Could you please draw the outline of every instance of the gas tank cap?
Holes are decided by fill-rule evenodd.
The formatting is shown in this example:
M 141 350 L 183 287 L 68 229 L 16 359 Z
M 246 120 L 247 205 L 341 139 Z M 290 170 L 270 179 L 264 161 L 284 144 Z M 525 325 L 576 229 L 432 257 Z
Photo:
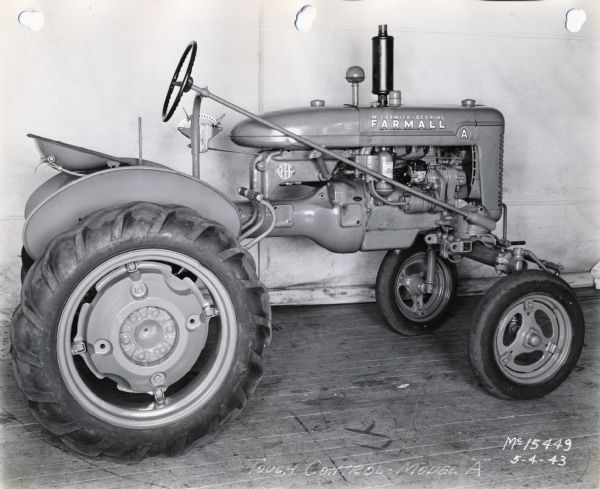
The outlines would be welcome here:
M 310 106 L 313 107 L 321 107 L 325 106 L 325 101 L 321 99 L 315 99 L 310 101 Z
M 461 103 L 463 107 L 467 107 L 471 108 L 475 106 L 476 102 L 474 99 L 463 99 Z

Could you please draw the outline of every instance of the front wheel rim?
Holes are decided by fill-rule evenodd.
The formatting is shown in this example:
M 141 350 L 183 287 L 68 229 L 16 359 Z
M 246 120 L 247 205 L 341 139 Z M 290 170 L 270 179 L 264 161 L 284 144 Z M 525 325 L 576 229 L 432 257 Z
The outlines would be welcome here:
M 571 320 L 564 306 L 552 296 L 542 293 L 532 293 L 520 298 L 509 306 L 502 314 L 495 330 L 493 348 L 495 362 L 505 376 L 514 383 L 528 385 L 544 383 L 554 377 L 567 361 L 573 339 Z
M 435 284 L 432 294 L 425 294 L 420 290 L 425 279 L 427 256 L 426 252 L 420 252 L 412 255 L 401 265 L 397 272 L 394 287 L 394 298 L 400 312 L 409 320 L 416 323 L 423 323 L 431 320 L 439 316 L 447 305 L 452 295 L 453 277 L 449 268 L 445 266 L 436 257 L 435 266 Z
M 194 259 L 181 253 L 163 249 L 142 249 L 124 253 L 109 259 L 92 270 L 78 284 L 65 303 L 59 320 L 57 336 L 57 358 L 62 377 L 73 398 L 90 414 L 112 425 L 136 429 L 152 428 L 169 424 L 186 417 L 205 406 L 221 387 L 234 362 L 237 339 L 237 321 L 234 306 L 227 289 L 214 273 Z M 131 381 L 139 380 L 136 375 L 146 370 L 155 389 L 144 394 L 139 386 L 135 392 L 119 385 L 117 374 L 99 382 L 90 350 L 94 348 L 94 355 L 104 347 L 101 340 L 92 346 L 85 344 L 85 338 L 79 337 L 82 312 L 91 291 L 131 264 L 158 268 L 171 267 L 173 278 L 166 278 L 180 286 L 182 274 L 187 276 L 187 284 L 193 283 L 199 290 L 193 292 L 199 297 L 210 298 L 209 309 L 218 311 L 218 317 L 206 318 L 198 306 L 198 314 L 182 318 L 177 312 L 177 307 L 162 300 L 152 307 L 159 311 L 159 317 L 144 334 L 157 335 L 162 323 L 167 330 L 172 323 L 177 329 L 179 334 L 166 333 L 157 340 L 156 355 L 148 357 L 147 338 L 138 337 L 138 351 L 146 353 L 146 358 L 140 359 L 123 351 L 119 353 L 122 365 L 130 364 Z M 180 345 L 194 327 L 194 321 L 203 319 L 214 340 L 214 349 L 205 348 L 201 337 L 195 352 L 197 356 L 193 369 L 171 384 L 166 383 L 162 366 L 176 364 L 178 359 L 173 357 L 184 345 Z M 107 342 L 107 351 L 119 351 L 121 339 L 129 333 L 124 328 L 125 320 L 111 322 L 106 335 L 117 339 Z M 143 296 L 143 291 L 132 288 L 132 295 L 139 293 L 141 301 L 153 301 L 152 297 Z M 82 339 L 87 351 L 82 351 Z

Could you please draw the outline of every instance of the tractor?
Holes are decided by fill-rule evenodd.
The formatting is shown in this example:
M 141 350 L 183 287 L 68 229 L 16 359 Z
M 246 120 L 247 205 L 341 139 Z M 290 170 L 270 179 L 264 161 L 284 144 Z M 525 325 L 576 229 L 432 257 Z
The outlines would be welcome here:
M 481 387 L 501 399 L 535 399 L 550 393 L 566 379 L 579 358 L 584 338 L 584 321 L 575 294 L 560 276 L 561 266 L 540 257 L 507 237 L 507 210 L 502 198 L 504 119 L 500 111 L 466 99 L 456 106 L 403 106 L 400 92 L 393 88 L 393 38 L 382 24 L 373 38 L 372 100 L 367 106 L 359 104 L 359 85 L 366 78 L 363 68 L 352 65 L 345 74 L 352 88 L 352 102 L 334 108 L 317 99 L 308 106 L 257 115 L 195 84 L 191 75 L 198 47 L 194 41 L 187 46 L 171 79 L 162 110 L 162 120 L 169 121 L 186 92 L 195 92 L 191 115 L 178 127 L 191 146 L 192 172 L 191 176 L 139 157 L 122 158 L 31 134 L 43 161 L 58 172 L 33 192 L 26 205 L 23 237 L 21 298 L 10 325 L 14 375 L 36 419 L 71 450 L 87 455 L 137 460 L 150 455 L 179 453 L 193 443 L 209 443 L 227 421 L 237 416 L 255 389 L 263 371 L 263 354 L 271 339 L 271 311 L 268 290 L 260 281 L 249 249 L 267 237 L 306 237 L 335 254 L 386 250 L 375 281 L 375 299 L 388 326 L 403 336 L 434 332 L 448 313 L 457 291 L 457 262 L 468 258 L 492 267 L 503 276 L 481 298 L 467 337 L 469 362 Z M 247 117 L 230 131 L 233 143 L 253 150 L 248 187 L 239 187 L 236 201 L 200 179 L 200 158 L 222 128 L 220 120 L 201 113 L 201 103 L 207 98 Z M 500 219 L 504 220 L 501 237 L 493 233 Z

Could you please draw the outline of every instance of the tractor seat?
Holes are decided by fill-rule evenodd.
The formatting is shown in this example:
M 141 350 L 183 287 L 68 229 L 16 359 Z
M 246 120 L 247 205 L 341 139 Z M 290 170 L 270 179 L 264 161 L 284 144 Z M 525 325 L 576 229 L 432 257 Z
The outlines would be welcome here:
M 132 158 L 125 158 L 117 157 L 81 147 L 31 134 L 27 134 L 28 137 L 33 138 L 43 161 L 63 168 L 67 170 L 75 171 L 79 170 L 83 171 L 92 170 L 123 165 L 133 165 L 136 160 Z

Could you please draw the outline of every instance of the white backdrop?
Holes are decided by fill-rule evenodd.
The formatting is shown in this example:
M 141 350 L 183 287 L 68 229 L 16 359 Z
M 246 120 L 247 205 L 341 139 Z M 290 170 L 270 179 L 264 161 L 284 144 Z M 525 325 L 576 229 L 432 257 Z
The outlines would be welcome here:
M 307 2 L 292 1 L 144 0 L 11 0 L 0 3 L 0 172 L 1 176 L 0 225 L 0 278 L 16 283 L 7 297 L 0 297 L 0 307 L 12 307 L 18 292 L 18 259 L 23 207 L 30 192 L 54 172 L 44 169 L 32 172 L 39 159 L 28 132 L 123 156 L 137 155 L 137 116 L 144 120 L 144 156 L 188 172 L 191 165 L 187 141 L 175 131 L 176 124 L 184 115 L 181 109 L 167 125 L 159 120 L 165 89 L 184 46 L 194 38 L 200 45 L 194 75 L 197 84 L 208 85 L 212 91 L 251 110 L 262 111 L 305 105 L 313 98 L 324 98 L 329 106 L 350 102 L 350 88 L 343 78 L 348 65 L 361 64 L 368 76 L 360 88 L 363 104 L 370 99 L 371 41 L 379 23 L 387 23 L 391 35 L 395 36 L 395 82 L 406 104 L 456 103 L 467 97 L 500 109 L 506 117 L 504 198 L 509 208 L 509 236 L 524 240 L 541 256 L 563 262 L 567 272 L 587 272 L 600 258 L 599 78 L 599 8 L 593 0 L 526 2 L 502 2 L 467 0 L 361 1 L 323 0 L 310 2 L 318 11 L 311 30 L 299 33 L 292 25 L 297 11 Z M 274 302 L 354 300 L 368 297 L 382 253 L 332 254 L 303 239 L 274 238 L 261 243 L 258 259 L 262 278 L 273 290 Z M 202 177 L 232 195 L 237 186 L 247 183 L 247 157 L 222 153 L 203 155 Z M 202 110 L 217 116 L 225 112 L 224 131 L 212 142 L 218 147 L 233 148 L 226 135 L 240 117 L 208 101 Z M 43 11 L 47 21 L 40 32 L 29 32 L 17 22 L 18 13 L 31 7 Z M 579 34 L 565 31 L 565 11 L 574 7 L 585 9 L 588 20 Z M 488 268 L 471 265 L 460 270 L 464 278 L 490 275 Z M 191 94 L 183 102 L 191 109 Z

